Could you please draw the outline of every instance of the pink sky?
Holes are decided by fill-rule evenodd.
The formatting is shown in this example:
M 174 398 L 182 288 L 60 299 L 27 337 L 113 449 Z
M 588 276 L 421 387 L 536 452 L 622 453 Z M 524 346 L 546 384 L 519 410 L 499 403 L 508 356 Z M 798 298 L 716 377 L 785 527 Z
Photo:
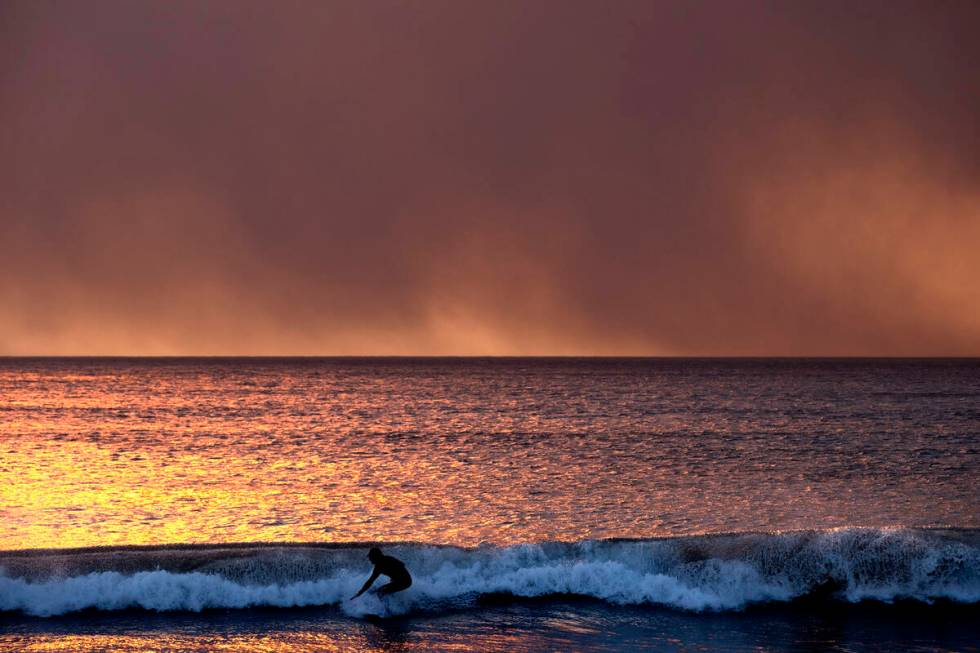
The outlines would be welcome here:
M 0 354 L 620 354 L 653 355 L 980 355 L 980 7 L 976 2 L 602 2 L 598 1 L 236 2 L 3 2 L 0 18 Z

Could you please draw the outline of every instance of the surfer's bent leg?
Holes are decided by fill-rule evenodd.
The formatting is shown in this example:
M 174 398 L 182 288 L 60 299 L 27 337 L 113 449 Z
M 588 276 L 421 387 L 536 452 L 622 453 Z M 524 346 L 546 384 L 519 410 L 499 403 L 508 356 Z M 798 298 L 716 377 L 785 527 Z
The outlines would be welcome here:
M 394 580 L 386 584 L 377 590 L 377 594 L 380 598 L 406 589 L 411 586 L 412 582 L 410 578 L 408 579 L 404 579 Z

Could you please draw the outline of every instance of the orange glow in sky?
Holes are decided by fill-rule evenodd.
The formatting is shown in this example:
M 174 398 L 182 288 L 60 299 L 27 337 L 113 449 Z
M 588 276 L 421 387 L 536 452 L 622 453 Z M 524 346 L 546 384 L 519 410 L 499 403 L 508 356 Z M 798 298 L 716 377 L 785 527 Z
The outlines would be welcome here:
M 0 355 L 360 355 L 364 354 L 757 355 L 980 355 L 980 131 L 978 5 L 974 3 L 791 3 L 545 2 L 309 3 L 140 3 L 102 0 L 92 3 L 4 2 L 0 17 Z

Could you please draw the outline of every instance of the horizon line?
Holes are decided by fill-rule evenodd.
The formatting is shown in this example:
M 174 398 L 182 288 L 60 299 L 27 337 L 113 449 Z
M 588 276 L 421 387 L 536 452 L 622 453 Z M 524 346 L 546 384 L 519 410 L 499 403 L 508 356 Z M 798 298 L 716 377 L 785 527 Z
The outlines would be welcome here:
M 775 354 L 727 355 L 673 355 L 661 354 L 655 355 L 633 354 L 618 355 L 590 354 L 390 354 L 179 354 L 172 355 L 114 354 L 0 354 L 0 360 L 48 359 L 53 360 L 75 359 L 80 360 L 242 360 L 246 359 L 261 360 L 360 360 L 367 359 L 390 360 L 398 359 L 409 360 L 562 360 L 586 359 L 603 360 L 823 360 L 980 360 L 980 355 L 871 355 L 855 354 L 833 355 L 810 354 L 796 355 Z

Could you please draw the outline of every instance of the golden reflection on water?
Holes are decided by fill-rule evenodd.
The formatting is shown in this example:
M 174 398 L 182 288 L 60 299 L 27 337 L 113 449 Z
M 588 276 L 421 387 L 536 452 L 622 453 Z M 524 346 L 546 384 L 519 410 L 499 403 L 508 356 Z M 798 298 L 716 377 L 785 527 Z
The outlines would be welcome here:
M 10 361 L 0 361 L 0 549 L 136 544 L 302 541 L 416 541 L 465 545 L 598 537 L 641 537 L 699 532 L 947 522 L 975 526 L 975 497 L 969 482 L 976 459 L 958 454 L 972 444 L 970 414 L 956 410 L 957 390 L 948 370 L 936 372 L 935 383 L 948 394 L 912 405 L 893 375 L 849 377 L 847 371 L 788 373 L 780 368 L 754 370 L 749 363 L 723 370 L 683 363 L 635 368 L 565 364 L 499 364 L 200 361 Z M 928 390 L 933 378 L 918 372 L 916 391 Z M 946 439 L 938 443 L 932 434 L 941 419 Z
M 88 651 L 143 652 L 168 652 L 241 651 L 279 653 L 318 651 L 333 652 L 360 651 L 368 653 L 391 653 L 427 651 L 456 651 L 460 652 L 554 650 L 574 647 L 574 640 L 568 641 L 552 633 L 547 637 L 530 632 L 511 632 L 499 625 L 486 626 L 470 623 L 464 629 L 442 628 L 411 630 L 348 623 L 327 629 L 279 630 L 273 627 L 268 632 L 226 633 L 184 633 L 163 630 L 132 634 L 94 634 L 32 633 L 28 635 L 0 635 L 0 653 L 8 651 L 26 651 L 51 653 Z
M 254 634 L 216 635 L 177 635 L 169 633 L 155 633 L 151 635 L 105 635 L 33 634 L 22 641 L 0 639 L 0 652 L 7 650 L 30 651 L 49 653 L 88 651 L 144 652 L 148 653 L 182 651 L 248 651 L 274 653 L 315 650 L 328 652 L 357 651 L 388 653 L 400 650 L 404 647 L 372 643 L 371 639 L 354 632 L 349 633 L 335 632 L 324 634 L 313 632 L 290 632 L 271 635 Z M 412 647 L 412 650 L 425 650 L 425 647 Z M 468 648 L 458 650 L 478 650 Z
M 0 549 L 107 545 L 254 541 L 383 541 L 406 540 L 466 544 L 589 536 L 591 528 L 580 521 L 574 505 L 590 499 L 576 490 L 561 497 L 563 510 L 548 510 L 549 490 L 579 486 L 572 469 L 554 466 L 548 443 L 538 439 L 519 449 L 506 447 L 515 430 L 541 428 L 532 410 L 527 412 L 526 423 L 515 423 L 513 415 L 474 417 L 452 405 L 459 387 L 443 387 L 435 396 L 417 397 L 412 380 L 332 377 L 261 369 L 228 374 L 181 368 L 121 368 L 95 365 L 91 373 L 67 374 L 61 370 L 28 374 L 7 370 L 1 381 L 6 420 L 2 426 L 0 501 L 3 507 Z M 501 429 L 503 442 L 489 449 L 475 430 Z M 594 468 L 591 482 L 613 478 L 613 470 Z M 530 519 L 526 508 L 543 505 L 543 519 Z M 444 435 L 428 442 L 419 434 L 440 430 Z
M 416 622 L 412 624 L 375 624 L 353 621 L 316 621 L 308 627 L 284 628 L 273 621 L 241 632 L 208 625 L 205 617 L 193 632 L 159 627 L 141 631 L 76 633 L 60 631 L 48 632 L 0 633 L 0 653 L 8 651 L 25 651 L 50 653 L 91 651 L 138 652 L 186 652 L 241 651 L 277 653 L 316 651 L 334 652 L 359 651 L 370 653 L 397 653 L 427 651 L 456 651 L 460 652 L 566 650 L 575 648 L 577 631 L 569 637 L 559 629 L 545 628 L 543 632 L 523 626 L 511 628 L 507 622 L 467 620 L 462 623 Z M 105 627 L 113 629 L 119 625 L 107 620 Z M 586 634 L 597 635 L 602 633 L 594 630 Z

